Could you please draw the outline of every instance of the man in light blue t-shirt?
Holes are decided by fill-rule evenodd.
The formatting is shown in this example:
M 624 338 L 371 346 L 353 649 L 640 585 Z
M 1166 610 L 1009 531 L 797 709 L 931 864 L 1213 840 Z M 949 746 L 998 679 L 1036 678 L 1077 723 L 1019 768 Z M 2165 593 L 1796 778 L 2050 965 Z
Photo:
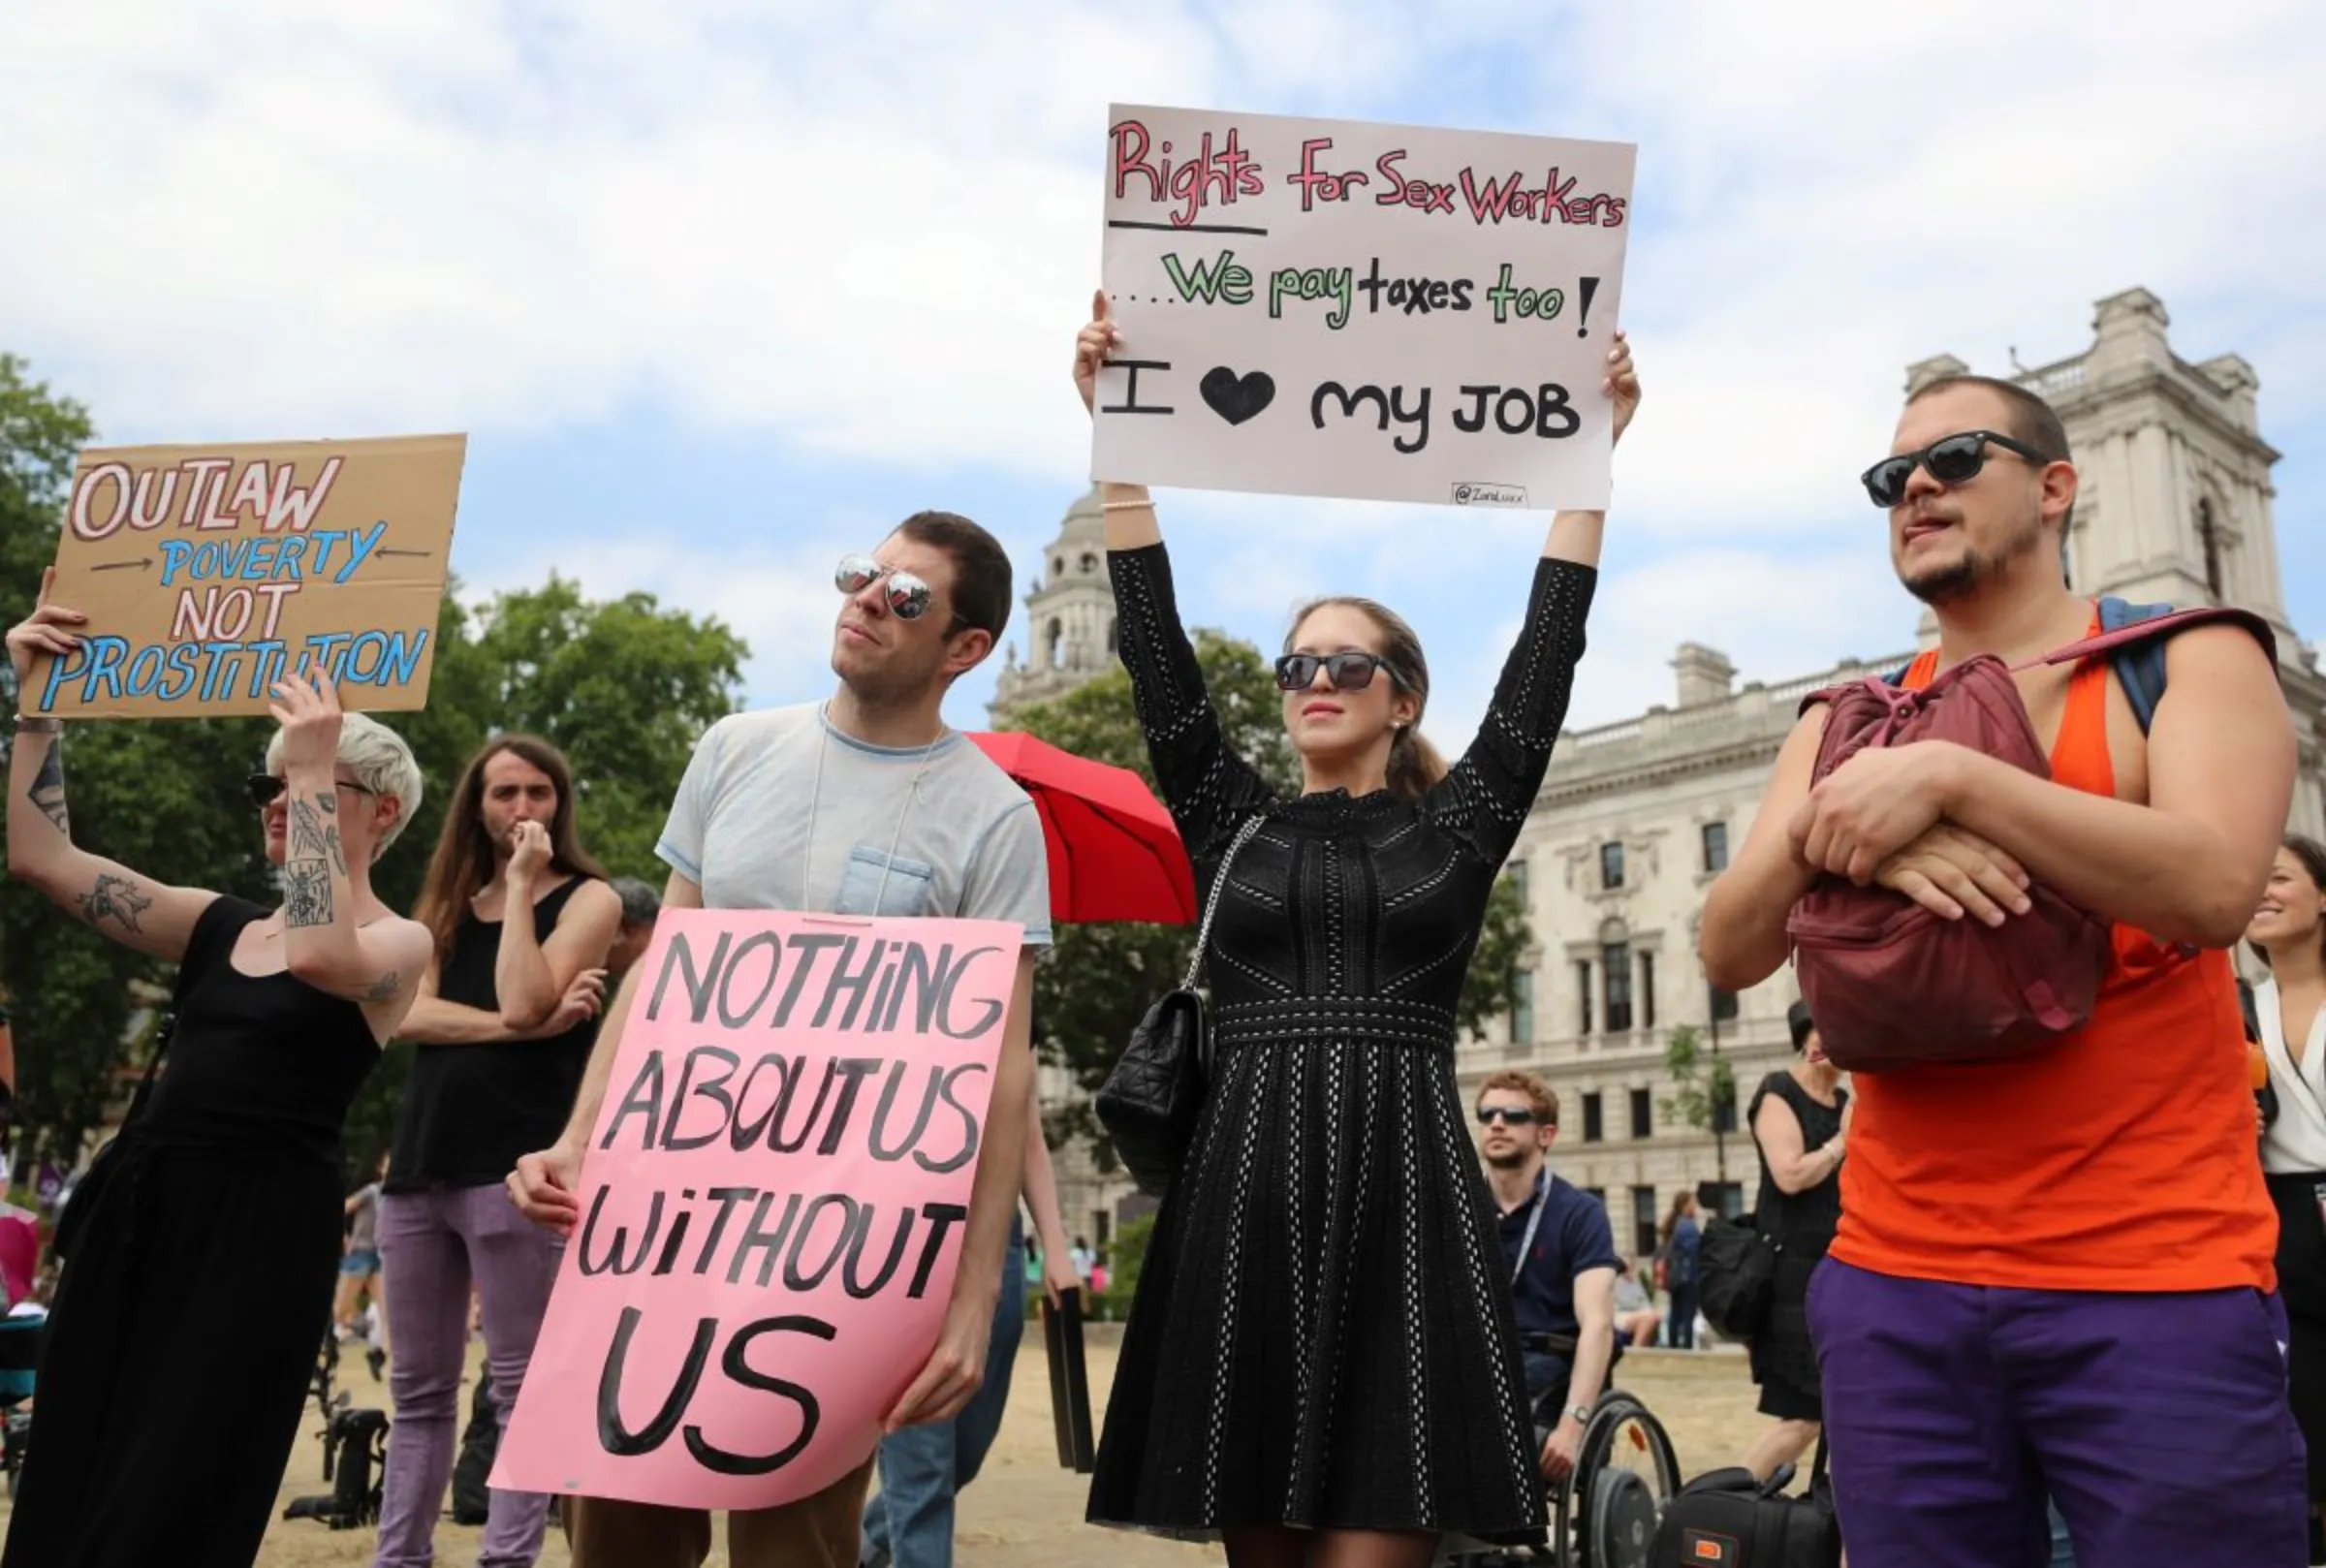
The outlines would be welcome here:
M 993 919 L 1020 923 L 1026 939 L 991 1096 L 960 1264 L 936 1347 L 888 1420 L 890 1430 L 950 1427 L 983 1381 L 1032 1113 L 1031 988 L 1035 956 L 1050 940 L 1048 877 L 1042 826 L 1028 797 L 940 714 L 946 690 L 991 652 L 1008 619 L 1013 591 L 1008 555 L 984 528 L 952 514 L 925 512 L 904 520 L 871 554 L 844 557 L 834 579 L 843 596 L 831 660 L 840 685 L 827 703 L 728 716 L 703 736 L 678 790 L 657 852 L 671 867 L 664 906 Z M 729 1550 L 734 1568 L 844 1568 L 858 1560 L 860 1523 L 873 1460 L 817 1495 L 778 1508 L 729 1516 Z M 582 1497 L 565 1511 L 576 1568 L 698 1568 L 710 1547 L 710 1517 L 702 1511 Z M 509 1186 L 528 1217 L 570 1234 L 582 1161 L 643 968 L 633 968 L 609 1009 L 567 1128 L 555 1146 L 521 1159 Z

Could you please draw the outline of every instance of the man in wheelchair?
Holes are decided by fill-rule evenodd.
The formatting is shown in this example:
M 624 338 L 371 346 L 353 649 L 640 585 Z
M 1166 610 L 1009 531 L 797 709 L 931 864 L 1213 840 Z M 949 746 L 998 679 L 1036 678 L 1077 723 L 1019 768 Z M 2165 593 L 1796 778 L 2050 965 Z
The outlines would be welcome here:
M 1482 1156 L 1499 1211 L 1500 1237 L 1510 1275 L 1529 1399 L 1535 1414 L 1543 1475 L 1556 1486 L 1571 1476 L 1594 1403 L 1607 1388 L 1615 1355 L 1614 1292 L 1619 1261 L 1603 1203 L 1550 1172 L 1545 1159 L 1556 1136 L 1556 1093 L 1530 1073 L 1501 1070 L 1488 1079 L 1476 1100 Z

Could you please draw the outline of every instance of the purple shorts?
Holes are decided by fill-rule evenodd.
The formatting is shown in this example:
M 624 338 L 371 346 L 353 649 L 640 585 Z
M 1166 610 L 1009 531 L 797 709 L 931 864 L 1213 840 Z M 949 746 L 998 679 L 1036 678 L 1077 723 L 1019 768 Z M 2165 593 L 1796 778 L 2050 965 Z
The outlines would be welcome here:
M 2047 1494 L 2067 1521 L 2079 1563 L 2118 1568 L 2180 1568 L 2211 1562 L 2248 1568 L 2299 1568 L 2308 1561 L 2305 1447 L 2288 1403 L 2285 1314 L 2278 1299 L 2248 1288 L 2191 1293 L 2106 1294 L 1963 1286 L 1877 1274 L 1829 1259 L 1812 1277 L 1807 1305 L 1821 1371 L 1836 1498 L 1851 1561 L 1886 1568 L 2033 1568 L 2048 1561 Z

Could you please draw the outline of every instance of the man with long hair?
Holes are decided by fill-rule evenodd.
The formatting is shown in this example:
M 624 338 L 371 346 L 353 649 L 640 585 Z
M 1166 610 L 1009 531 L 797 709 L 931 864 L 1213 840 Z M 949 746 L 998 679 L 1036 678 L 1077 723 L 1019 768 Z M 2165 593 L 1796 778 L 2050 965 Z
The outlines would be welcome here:
M 402 1036 L 418 1045 L 397 1123 L 377 1223 L 386 1293 L 395 1303 L 397 1336 L 391 1383 L 397 1414 L 386 1467 L 377 1568 L 424 1568 L 433 1560 L 432 1531 L 452 1468 L 472 1281 L 481 1305 L 495 1419 L 505 1426 L 532 1351 L 559 1260 L 559 1242 L 513 1210 L 500 1184 L 517 1156 L 556 1135 L 581 1081 L 595 1033 L 607 956 L 621 921 L 621 901 L 577 836 L 571 768 L 553 744 L 529 735 L 502 734 L 468 763 L 452 800 L 415 913 L 433 938 L 432 957 Z M 494 1491 L 480 1550 L 480 1568 L 522 1568 L 538 1556 L 549 1506 L 546 1496 Z
M 680 786 L 657 852 L 671 866 L 664 906 L 1004 920 L 1022 926 L 1025 941 L 992 1084 L 959 1264 L 937 1341 L 884 1424 L 887 1430 L 953 1421 L 982 1384 L 1022 1163 L 1033 1082 L 1030 1020 L 1033 959 L 1051 936 L 1043 827 L 1026 794 L 941 716 L 946 692 L 991 652 L 1010 613 L 1012 574 L 1007 554 L 988 531 L 955 514 L 924 512 L 904 519 L 871 553 L 844 556 L 834 576 L 841 597 L 830 663 L 840 684 L 828 702 L 729 716 L 703 736 Z M 860 1521 L 874 1458 L 869 1443 L 861 1465 L 809 1498 L 728 1515 L 729 1560 L 738 1568 L 845 1568 L 858 1560 Z M 697 1568 L 709 1553 L 711 1518 L 699 1510 L 582 1496 L 567 1501 L 575 1568 Z M 644 965 L 622 983 L 565 1130 L 516 1163 L 510 1189 L 528 1216 L 563 1235 L 577 1222 L 582 1165 Z

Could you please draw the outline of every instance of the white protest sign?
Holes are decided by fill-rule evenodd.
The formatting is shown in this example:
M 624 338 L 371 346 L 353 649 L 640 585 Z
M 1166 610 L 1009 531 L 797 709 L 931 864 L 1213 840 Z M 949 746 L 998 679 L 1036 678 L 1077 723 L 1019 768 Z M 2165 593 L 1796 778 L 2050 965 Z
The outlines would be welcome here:
M 1636 149 L 1630 144 L 1119 105 L 1111 111 L 1103 277 L 1123 340 L 1099 383 L 1092 477 L 1116 482 L 1467 505 L 1604 508 L 1610 490 L 1611 405 L 1599 389 L 1618 316 Z

